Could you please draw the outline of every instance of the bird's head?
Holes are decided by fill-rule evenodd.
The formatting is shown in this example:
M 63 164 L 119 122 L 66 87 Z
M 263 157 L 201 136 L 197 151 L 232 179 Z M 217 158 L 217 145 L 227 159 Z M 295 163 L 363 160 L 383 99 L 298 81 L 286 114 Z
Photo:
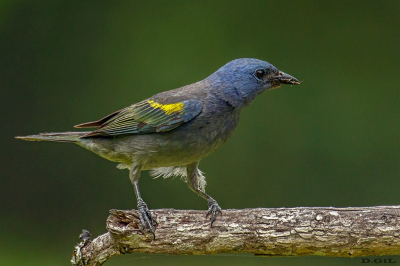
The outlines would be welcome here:
M 295 78 L 279 70 L 275 67 L 267 62 L 256 59 L 245 58 L 234 60 L 226 64 L 206 79 L 211 83 L 214 92 L 223 99 L 233 106 L 241 108 L 248 105 L 252 101 L 261 93 L 269 89 L 280 87 L 281 84 L 288 84 L 297 85 L 301 83 Z

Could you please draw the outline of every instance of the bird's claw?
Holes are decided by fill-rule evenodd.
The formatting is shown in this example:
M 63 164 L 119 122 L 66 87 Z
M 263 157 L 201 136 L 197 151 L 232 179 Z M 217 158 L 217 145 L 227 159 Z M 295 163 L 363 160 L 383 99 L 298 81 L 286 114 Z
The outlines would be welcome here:
M 211 228 L 215 220 L 216 216 L 218 213 L 222 215 L 222 210 L 221 208 L 215 200 L 211 198 L 208 202 L 208 206 L 209 206 L 206 216 L 207 218 L 210 214 L 211 215 L 211 219 L 210 217 L 211 223 Z
M 147 230 L 150 231 L 153 235 L 154 240 L 155 238 L 155 233 L 154 226 L 157 226 L 158 224 L 156 220 L 153 216 L 151 212 L 148 208 L 146 203 L 143 200 L 139 199 L 138 202 L 137 206 L 138 206 L 139 217 L 141 221 L 142 226 L 141 231 L 144 232 Z

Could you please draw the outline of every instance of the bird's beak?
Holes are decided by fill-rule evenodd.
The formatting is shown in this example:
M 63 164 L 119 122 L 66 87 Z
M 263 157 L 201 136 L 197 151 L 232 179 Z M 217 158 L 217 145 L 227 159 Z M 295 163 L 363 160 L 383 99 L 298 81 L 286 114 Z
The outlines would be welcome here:
M 270 80 L 271 80 L 272 84 L 278 86 L 281 84 L 286 84 L 299 85 L 300 83 L 297 79 L 292 76 L 281 71 L 279 71 L 273 76 L 272 76 Z

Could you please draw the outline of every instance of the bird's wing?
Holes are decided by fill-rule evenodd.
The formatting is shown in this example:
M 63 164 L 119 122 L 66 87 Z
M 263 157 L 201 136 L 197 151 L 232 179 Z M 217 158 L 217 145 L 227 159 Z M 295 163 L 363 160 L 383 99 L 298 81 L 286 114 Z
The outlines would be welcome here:
M 126 134 L 141 134 L 148 133 L 169 131 L 194 118 L 201 112 L 203 105 L 201 101 L 197 100 L 189 100 L 168 104 L 162 104 L 152 100 L 145 100 L 109 115 L 97 121 L 82 124 L 75 126 L 79 128 L 88 127 L 97 127 L 99 128 L 83 137 L 98 136 L 112 136 Z

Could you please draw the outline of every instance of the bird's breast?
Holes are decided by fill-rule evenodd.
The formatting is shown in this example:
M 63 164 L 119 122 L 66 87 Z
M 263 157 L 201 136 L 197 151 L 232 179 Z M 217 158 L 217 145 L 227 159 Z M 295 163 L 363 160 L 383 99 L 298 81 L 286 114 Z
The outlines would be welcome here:
M 155 138 L 148 138 L 148 150 L 152 150 L 146 160 L 146 168 L 149 169 L 156 167 L 173 166 L 180 166 L 189 164 L 200 160 L 208 155 L 227 141 L 234 131 L 238 123 L 239 116 L 231 113 L 217 114 L 212 115 L 204 113 L 188 123 L 184 124 L 173 130 L 159 134 L 153 134 Z

